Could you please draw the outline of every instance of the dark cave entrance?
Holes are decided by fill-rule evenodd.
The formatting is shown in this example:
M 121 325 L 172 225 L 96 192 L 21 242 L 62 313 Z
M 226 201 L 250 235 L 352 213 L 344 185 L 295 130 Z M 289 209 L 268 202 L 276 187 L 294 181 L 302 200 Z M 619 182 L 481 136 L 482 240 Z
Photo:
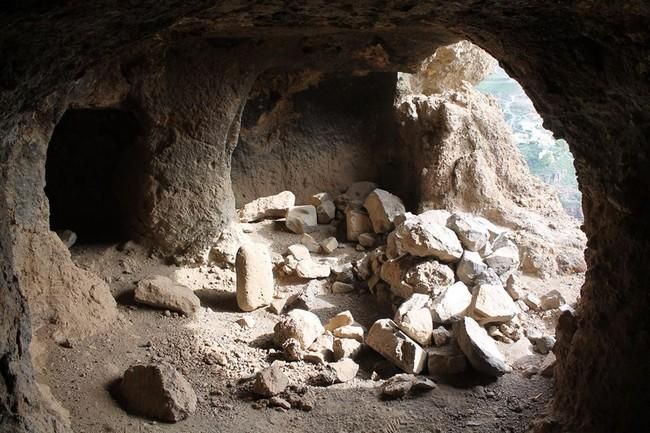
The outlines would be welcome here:
M 46 166 L 46 185 L 45 190 L 50 206 L 50 227 L 52 231 L 72 230 L 77 234 L 80 243 L 121 241 L 127 238 L 127 217 L 123 192 L 130 189 L 127 174 L 128 151 L 133 148 L 139 129 L 138 121 L 131 112 L 115 109 L 69 109 L 56 126 L 48 147 Z

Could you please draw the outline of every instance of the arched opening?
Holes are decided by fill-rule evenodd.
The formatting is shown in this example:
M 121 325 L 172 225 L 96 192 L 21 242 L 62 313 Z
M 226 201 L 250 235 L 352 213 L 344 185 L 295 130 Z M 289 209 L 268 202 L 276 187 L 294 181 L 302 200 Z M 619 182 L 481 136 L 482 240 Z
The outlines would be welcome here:
M 116 109 L 69 109 L 63 116 L 55 128 L 47 150 L 45 192 L 49 201 L 51 230 L 59 232 L 69 230 L 77 234 L 80 243 L 95 243 L 118 242 L 128 239 L 127 191 L 134 186 L 128 183 L 128 155 L 132 152 L 139 129 L 138 121 L 130 112 Z

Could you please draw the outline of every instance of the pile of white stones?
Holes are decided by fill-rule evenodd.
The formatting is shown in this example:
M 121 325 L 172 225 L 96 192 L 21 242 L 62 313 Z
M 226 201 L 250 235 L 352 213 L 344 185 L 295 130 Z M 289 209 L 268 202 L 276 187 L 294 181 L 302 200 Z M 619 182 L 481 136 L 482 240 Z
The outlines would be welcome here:
M 548 354 L 554 343 L 554 338 L 522 327 L 521 314 L 531 310 L 569 310 L 559 291 L 552 291 L 540 298 L 524 290 L 519 280 L 520 252 L 506 230 L 479 216 L 431 209 L 416 216 L 406 211 L 401 199 L 369 182 L 358 182 L 334 200 L 327 192 L 312 196 L 308 205 L 295 206 L 295 197 L 289 191 L 256 200 L 240 209 L 240 219 L 245 222 L 268 218 L 285 217 L 287 229 L 302 236 L 300 242 L 290 246 L 286 256 L 272 259 L 259 244 L 251 249 L 241 248 L 236 259 L 238 303 L 245 312 L 274 303 L 272 266 L 281 275 L 292 275 L 309 279 L 330 279 L 332 292 L 341 293 L 366 288 L 382 303 L 391 305 L 395 317 L 377 320 L 367 331 L 346 311 L 333 318 L 324 327 L 316 316 L 305 309 L 295 309 L 283 316 L 275 329 L 275 342 L 283 351 L 287 360 L 303 360 L 330 366 L 332 382 L 346 381 L 355 376 L 358 366 L 353 360 L 366 344 L 409 375 L 427 372 L 434 377 L 458 374 L 470 368 L 497 377 L 512 370 L 494 340 L 514 345 L 521 340 L 524 354 L 530 345 L 543 354 Z M 355 243 L 358 251 L 368 251 L 363 258 L 335 268 L 312 259 L 311 253 L 331 254 L 340 243 L 333 237 L 317 242 L 309 233 L 319 224 L 345 224 L 345 241 Z M 286 300 L 279 306 L 271 306 L 276 313 L 282 314 Z

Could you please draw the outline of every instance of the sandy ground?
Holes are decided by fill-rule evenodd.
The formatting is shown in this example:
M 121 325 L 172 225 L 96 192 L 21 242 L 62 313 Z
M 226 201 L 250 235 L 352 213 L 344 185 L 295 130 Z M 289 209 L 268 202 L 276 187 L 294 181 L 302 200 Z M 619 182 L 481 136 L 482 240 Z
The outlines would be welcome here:
M 517 371 L 492 382 L 472 375 L 463 376 L 457 383 L 442 383 L 432 392 L 396 401 L 381 401 L 378 381 L 371 380 L 370 374 L 382 359 L 368 349 L 360 359 L 361 369 L 357 378 L 350 382 L 325 388 L 308 385 L 320 367 L 302 362 L 281 363 L 292 384 L 313 407 L 311 411 L 259 408 L 247 390 L 247 382 L 255 372 L 282 358 L 272 346 L 272 330 L 279 317 L 263 309 L 250 313 L 239 312 L 236 307 L 234 271 L 217 267 L 184 268 L 162 263 L 137 247 L 121 251 L 114 245 L 80 245 L 72 248 L 73 258 L 78 265 L 103 277 L 110 285 L 119 305 L 119 321 L 107 332 L 72 344 L 71 349 L 47 342 L 48 359 L 41 379 L 49 384 L 55 397 L 70 411 L 74 432 L 117 432 L 252 432 L 273 430 L 285 432 L 523 432 L 535 415 L 541 412 L 551 393 L 551 381 L 536 375 L 528 379 Z M 126 414 L 111 397 L 110 386 L 133 364 L 161 360 L 169 362 L 185 375 L 193 386 L 199 399 L 198 411 L 187 420 L 174 424 L 158 423 Z M 136 305 L 132 298 L 134 283 L 151 274 L 167 275 L 192 288 L 201 299 L 203 307 L 195 317 L 188 318 Z M 369 293 L 332 294 L 323 289 L 312 310 L 324 321 L 347 308 L 362 325 L 369 326 L 378 318 L 391 316 L 386 311 L 379 311 Z M 275 252 L 284 253 L 288 245 L 299 242 L 300 236 L 280 230 L 274 222 L 249 224 L 247 230 L 256 241 L 267 243 Z M 581 275 L 550 280 L 525 279 L 526 286 L 539 295 L 557 288 L 571 304 L 576 300 L 582 280 Z M 327 261 L 343 261 L 362 254 L 349 245 L 340 247 Z M 554 317 L 535 313 L 530 315 L 530 323 L 539 328 L 552 329 Z M 292 279 L 278 282 L 279 293 L 298 291 L 308 281 Z M 253 328 L 243 328 L 235 322 L 244 316 L 253 317 L 255 321 Z M 318 239 L 331 235 L 330 228 L 324 227 L 313 236 Z

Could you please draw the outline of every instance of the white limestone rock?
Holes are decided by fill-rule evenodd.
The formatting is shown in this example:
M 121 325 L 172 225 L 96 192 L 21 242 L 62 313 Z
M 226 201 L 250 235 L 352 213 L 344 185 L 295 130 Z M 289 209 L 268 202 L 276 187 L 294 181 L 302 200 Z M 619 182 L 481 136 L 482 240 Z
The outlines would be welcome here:
M 454 271 L 447 265 L 441 263 L 436 260 L 426 260 L 418 263 L 409 268 L 404 275 L 403 280 L 415 293 L 429 294 L 436 296 L 449 286 L 454 283 Z
M 345 326 L 354 324 L 354 319 L 350 311 L 346 310 L 338 314 L 329 320 L 325 327 L 326 331 L 332 331 L 338 328 Z
M 310 259 L 311 260 L 303 260 L 299 262 L 296 268 L 296 275 L 302 278 L 314 279 L 319 278 L 326 278 L 330 275 L 331 271 L 330 266 L 326 264 L 321 264 L 314 261 Z
M 284 342 L 290 338 L 295 338 L 300 344 L 303 350 L 308 348 L 325 330 L 317 316 L 310 312 L 299 309 L 294 309 L 281 319 L 274 327 L 274 340 L 280 348 Z
M 152 307 L 174 311 L 190 316 L 197 312 L 200 307 L 200 300 L 190 288 L 176 283 L 167 277 L 157 275 L 148 277 L 138 282 L 134 293 L 135 301 Z
M 519 252 L 516 246 L 510 245 L 497 248 L 489 256 L 485 257 L 485 263 L 499 275 L 501 275 L 509 271 L 517 269 L 520 263 Z
M 400 305 L 395 314 L 394 321 L 401 330 L 418 343 L 425 346 L 430 345 L 433 331 L 433 324 L 431 314 L 428 306 L 430 299 L 428 295 L 422 294 L 414 294 Z
M 346 234 L 347 240 L 357 242 L 361 234 L 372 231 L 372 226 L 368 214 L 361 210 L 350 207 L 345 209 L 346 223 Z
M 466 250 L 457 265 L 456 270 L 456 274 L 459 280 L 469 286 L 473 286 L 475 284 L 477 277 L 488 269 L 487 265 L 483 261 L 479 253 L 467 250 Z
M 454 333 L 461 351 L 463 352 L 474 369 L 490 376 L 500 376 L 511 371 L 511 369 L 506 363 L 504 355 L 498 349 L 495 342 L 487 333 L 475 320 L 470 317 L 465 317 L 454 324 Z
M 284 191 L 276 195 L 259 198 L 245 205 L 238 211 L 240 222 L 253 222 L 268 218 L 279 218 L 284 217 L 288 209 L 295 205 L 295 195 L 289 191 Z
M 384 233 L 388 232 L 394 228 L 394 218 L 405 213 L 405 208 L 401 199 L 387 191 L 377 188 L 372 191 L 367 197 L 364 202 L 364 206 L 368 213 L 375 233 Z
M 463 251 L 460 241 L 453 231 L 444 226 L 423 221 L 416 217 L 407 220 L 396 228 L 389 236 L 389 241 L 395 245 L 388 245 L 394 250 L 394 254 L 400 255 L 406 253 L 419 257 L 434 257 L 444 263 L 455 263 L 461 258 Z
M 286 227 L 291 231 L 298 234 L 301 234 L 313 231 L 317 225 L 317 219 L 316 208 L 311 205 L 304 205 L 302 206 L 294 206 L 289 208 L 286 213 Z
M 490 236 L 487 227 L 479 220 L 468 214 L 455 213 L 448 219 L 447 226 L 457 234 L 461 242 L 466 249 L 475 252 L 477 252 L 482 249 L 489 240 Z
M 481 324 L 485 324 L 489 323 L 494 324 L 505 323 L 511 320 L 517 314 L 518 310 L 516 305 L 512 299 L 501 285 L 486 284 L 482 284 L 474 287 L 471 307 L 470 305 L 471 316 Z
M 335 338 L 333 345 L 333 350 L 334 358 L 336 361 L 340 360 L 344 358 L 348 358 L 355 359 L 359 354 L 362 348 L 362 343 L 354 339 L 346 338 Z
M 369 332 L 366 342 L 370 347 L 379 353 L 405 372 L 415 374 L 419 373 L 424 369 L 426 361 L 426 353 L 418 343 L 413 340 L 400 330 L 398 326 L 390 319 L 380 319 L 374 323 Z
M 565 300 L 559 291 L 554 289 L 550 291 L 544 295 L 540 297 L 541 306 L 542 310 L 547 311 L 547 310 L 558 309 L 562 305 L 566 303 Z
M 318 224 L 328 224 L 335 219 L 336 215 L 336 207 L 333 201 L 326 200 L 316 207 L 317 216 L 317 220 Z
M 458 320 L 465 315 L 467 310 L 470 305 L 472 300 L 472 296 L 465 284 L 459 281 L 447 288 L 437 297 L 433 301 L 431 308 L 431 312 L 432 318 L 435 323 L 447 324 Z
M 321 250 L 327 254 L 330 254 L 334 252 L 338 247 L 338 242 L 336 238 L 334 237 L 328 237 L 320 242 L 320 247 L 323 249 Z
M 249 243 L 241 246 L 237 254 L 235 267 L 236 267 L 237 301 L 239 308 L 244 311 L 252 311 L 256 309 L 270 304 L 273 298 L 274 290 L 274 285 L 273 270 L 270 255 L 268 249 L 265 245 L 256 243 Z
M 309 234 L 305 233 L 301 238 L 301 239 L 300 243 L 306 247 L 309 251 L 309 252 L 316 253 L 320 252 L 321 248 L 320 244 Z

